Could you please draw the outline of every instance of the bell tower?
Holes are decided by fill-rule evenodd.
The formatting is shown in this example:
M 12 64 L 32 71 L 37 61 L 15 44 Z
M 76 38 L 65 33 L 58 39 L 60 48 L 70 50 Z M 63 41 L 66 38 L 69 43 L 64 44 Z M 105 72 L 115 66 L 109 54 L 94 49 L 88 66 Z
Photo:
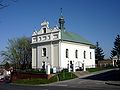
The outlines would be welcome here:
M 64 18 L 62 14 L 62 7 L 61 10 L 61 15 L 59 19 L 59 29 L 64 30 L 65 29 L 64 24 L 65 23 Z

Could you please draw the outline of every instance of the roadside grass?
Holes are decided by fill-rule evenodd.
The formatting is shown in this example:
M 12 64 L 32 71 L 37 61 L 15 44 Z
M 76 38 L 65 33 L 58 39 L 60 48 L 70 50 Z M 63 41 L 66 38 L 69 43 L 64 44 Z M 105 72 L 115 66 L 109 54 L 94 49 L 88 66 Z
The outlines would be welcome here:
M 59 81 L 69 80 L 70 79 L 77 78 L 77 76 L 70 72 L 61 72 L 55 75 L 49 79 L 41 78 L 36 78 L 26 79 L 22 79 L 14 81 L 13 83 L 19 84 L 23 84 L 34 85 L 43 84 L 47 84 Z
M 76 78 L 78 77 L 74 74 L 70 72 L 62 72 L 58 74 L 59 80 L 60 81 L 62 81 L 72 79 Z
M 113 68 L 114 67 L 108 66 L 110 67 L 102 67 L 90 68 L 85 69 L 89 72 L 94 72 L 98 71 L 105 70 Z

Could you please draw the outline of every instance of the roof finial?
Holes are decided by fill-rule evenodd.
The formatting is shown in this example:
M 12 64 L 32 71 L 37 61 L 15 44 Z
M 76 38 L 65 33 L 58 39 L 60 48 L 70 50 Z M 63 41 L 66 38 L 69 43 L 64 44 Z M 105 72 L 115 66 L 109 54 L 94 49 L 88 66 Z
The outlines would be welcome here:
M 60 13 L 62 17 L 62 8 L 60 8 Z

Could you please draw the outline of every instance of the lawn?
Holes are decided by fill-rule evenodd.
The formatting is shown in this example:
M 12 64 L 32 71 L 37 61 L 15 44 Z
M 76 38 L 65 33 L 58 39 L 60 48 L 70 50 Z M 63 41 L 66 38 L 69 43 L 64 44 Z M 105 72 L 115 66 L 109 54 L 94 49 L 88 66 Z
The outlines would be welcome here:
M 105 67 L 99 68 L 101 67 L 97 67 L 95 68 L 87 68 L 86 70 L 89 72 L 94 72 L 104 70 L 114 68 L 112 67 Z

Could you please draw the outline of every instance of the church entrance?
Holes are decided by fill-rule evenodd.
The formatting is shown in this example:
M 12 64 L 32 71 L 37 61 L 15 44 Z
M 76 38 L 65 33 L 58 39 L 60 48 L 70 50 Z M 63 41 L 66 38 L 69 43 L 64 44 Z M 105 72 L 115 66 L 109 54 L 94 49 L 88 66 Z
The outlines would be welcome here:
M 43 61 L 42 64 L 42 70 L 45 70 L 45 61 Z
M 73 71 L 73 63 L 74 62 L 70 61 L 70 71 Z

